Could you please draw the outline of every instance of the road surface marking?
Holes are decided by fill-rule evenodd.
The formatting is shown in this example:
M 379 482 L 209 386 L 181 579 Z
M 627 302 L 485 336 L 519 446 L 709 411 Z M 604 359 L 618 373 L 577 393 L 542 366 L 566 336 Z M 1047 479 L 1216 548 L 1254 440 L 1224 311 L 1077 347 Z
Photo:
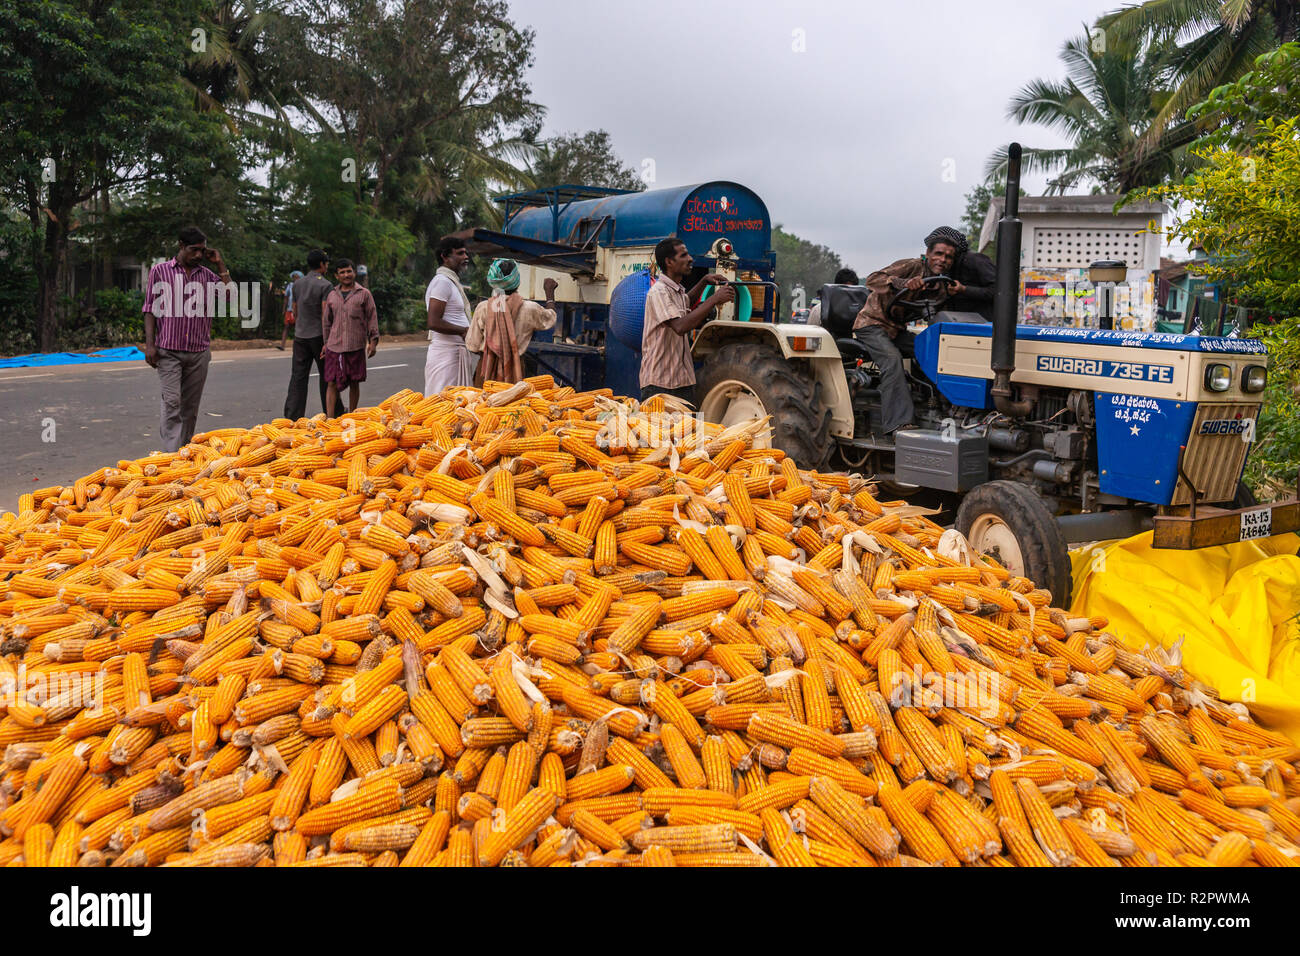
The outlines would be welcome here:
M 373 371 L 396 368 L 409 367 L 408 363 L 402 363 L 398 364 L 377 366 L 368 366 L 367 371 Z M 319 373 L 313 372 L 309 374 L 309 378 L 314 378 L 319 377 Z

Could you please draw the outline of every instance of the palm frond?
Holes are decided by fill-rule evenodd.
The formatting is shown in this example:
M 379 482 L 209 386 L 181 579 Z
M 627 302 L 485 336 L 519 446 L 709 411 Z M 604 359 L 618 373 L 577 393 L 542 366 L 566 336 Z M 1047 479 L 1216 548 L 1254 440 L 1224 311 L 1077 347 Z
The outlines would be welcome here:
M 1028 147 L 1022 147 L 1022 172 L 1050 172 L 1069 160 L 1074 151 L 1069 148 L 1048 149 Z M 1007 173 L 1008 157 L 1008 147 L 1000 147 L 991 154 L 984 167 L 986 184 L 1005 179 Z
M 1237 32 L 1260 13 L 1258 0 L 1223 0 L 1218 12 L 1218 16 L 1223 25 L 1233 32 Z
M 1081 116 L 1087 100 L 1072 83 L 1059 84 L 1040 79 L 1032 81 L 1013 96 L 1008 106 L 1007 117 L 1021 123 L 1044 126 L 1058 131 L 1068 136 L 1077 135 L 1089 125 Z
M 1191 36 L 1211 28 L 1219 22 L 1219 0 L 1147 0 L 1142 3 L 1115 11 L 1100 18 L 1098 24 L 1106 33 L 1107 39 L 1121 42 L 1146 40 L 1154 37 L 1175 38 Z
M 1154 131 L 1184 115 L 1189 108 L 1202 100 L 1217 86 L 1234 80 L 1252 67 L 1255 57 L 1272 48 L 1271 25 L 1257 19 L 1244 30 L 1234 35 L 1222 26 L 1208 33 L 1185 47 L 1186 55 L 1177 86 L 1154 118 L 1148 133 L 1141 141 L 1141 148 L 1147 151 L 1155 147 Z

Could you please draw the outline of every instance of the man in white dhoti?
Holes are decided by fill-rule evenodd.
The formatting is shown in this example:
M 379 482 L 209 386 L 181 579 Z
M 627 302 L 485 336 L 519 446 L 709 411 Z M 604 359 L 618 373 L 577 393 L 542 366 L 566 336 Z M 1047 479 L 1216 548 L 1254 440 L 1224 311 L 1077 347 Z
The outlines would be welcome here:
M 468 299 L 459 277 L 469 263 L 469 255 L 464 240 L 448 236 L 440 240 L 436 251 L 440 266 L 425 292 L 429 341 L 425 372 L 425 396 L 437 394 L 448 388 L 472 385 L 472 361 L 465 344 L 470 312 Z

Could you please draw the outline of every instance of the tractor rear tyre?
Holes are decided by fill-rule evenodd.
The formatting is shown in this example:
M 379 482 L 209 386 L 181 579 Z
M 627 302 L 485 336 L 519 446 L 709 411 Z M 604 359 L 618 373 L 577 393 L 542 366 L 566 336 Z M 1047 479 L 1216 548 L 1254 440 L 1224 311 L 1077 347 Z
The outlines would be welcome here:
M 968 540 L 974 551 L 988 554 L 1013 573 L 1030 579 L 1038 586 L 1050 590 L 1055 607 L 1068 607 L 1072 596 L 1071 562 L 1061 529 L 1041 498 L 1028 486 L 1009 480 L 996 480 L 977 486 L 963 498 L 957 513 L 955 526 Z
M 831 412 L 822 399 L 822 387 L 805 361 L 787 359 L 773 347 L 761 343 L 739 342 L 724 345 L 706 359 L 696 390 L 701 418 L 728 426 L 771 415 L 772 445 L 792 457 L 799 467 L 807 469 L 825 468 L 835 444 L 830 433 Z

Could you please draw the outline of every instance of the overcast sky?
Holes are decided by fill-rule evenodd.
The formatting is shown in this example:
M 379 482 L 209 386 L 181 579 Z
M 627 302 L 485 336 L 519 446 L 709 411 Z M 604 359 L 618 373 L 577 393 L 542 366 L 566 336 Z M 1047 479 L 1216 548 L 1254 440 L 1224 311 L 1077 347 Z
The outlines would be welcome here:
M 546 134 L 606 128 L 623 160 L 640 171 L 643 158 L 654 159 L 658 188 L 718 179 L 736 181 L 754 190 L 767 203 L 773 222 L 800 236 L 831 247 L 862 274 L 920 250 L 922 238 L 937 224 L 960 226 L 965 194 L 982 179 L 985 160 L 997 146 L 1015 140 L 1031 146 L 1063 146 L 1062 137 L 1039 127 L 1019 127 L 1004 116 L 1010 96 L 1035 77 L 1064 78 L 1058 54 L 1063 43 L 1121 0 L 858 0 L 657 0 L 510 0 L 515 22 L 536 30 L 535 61 L 530 77 L 535 100 L 548 107 Z M 1043 192 L 1043 176 L 1023 182 L 1031 195 Z

